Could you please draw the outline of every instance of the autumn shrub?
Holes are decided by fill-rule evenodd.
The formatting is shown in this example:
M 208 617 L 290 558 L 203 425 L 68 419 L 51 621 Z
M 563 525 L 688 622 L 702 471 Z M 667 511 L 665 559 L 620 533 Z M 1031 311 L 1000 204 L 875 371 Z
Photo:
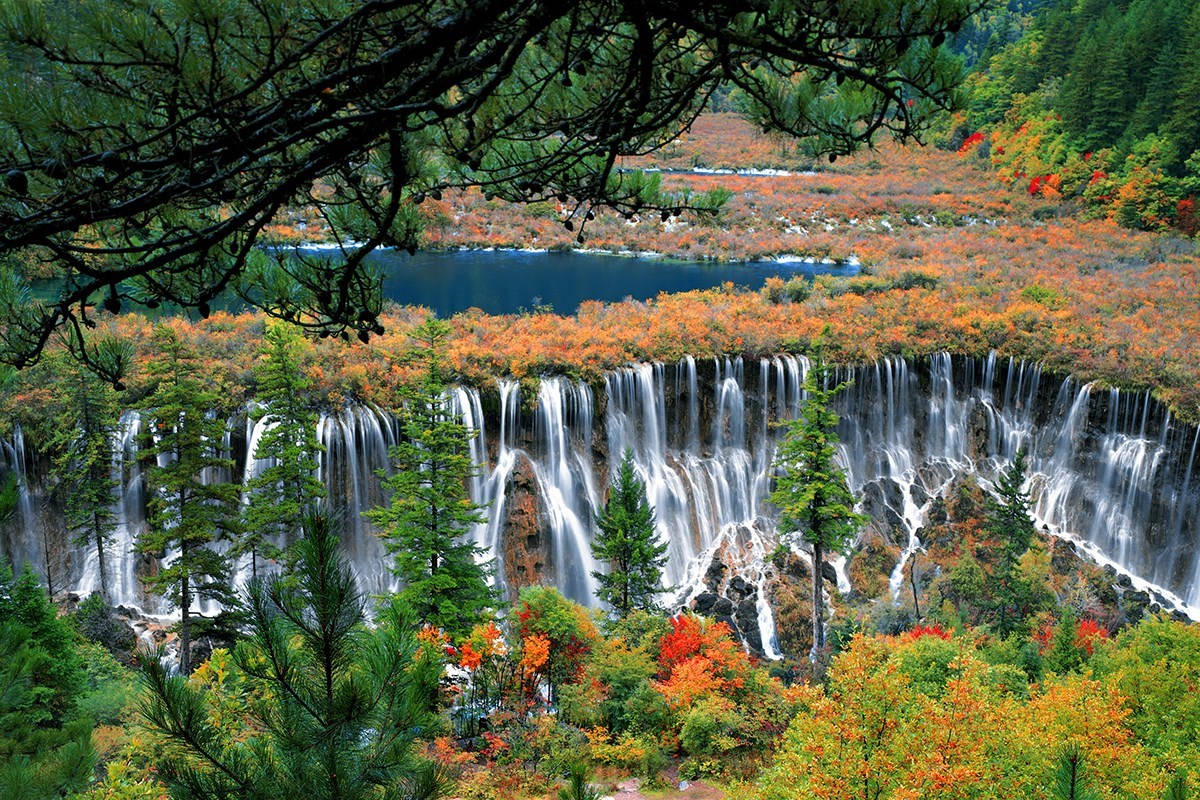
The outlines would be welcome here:
M 680 743 L 684 751 L 691 756 L 719 756 L 734 750 L 741 744 L 739 733 L 747 722 L 728 699 L 717 696 L 709 696 L 700 700 L 689 709 L 684 717 L 680 732 Z
M 615 737 L 603 728 L 593 728 L 587 732 L 588 741 L 591 758 L 597 763 L 618 768 L 628 773 L 645 778 L 655 778 L 668 765 L 668 758 L 655 738 L 649 735 L 623 734 Z
M 962 640 L 947 639 L 937 635 L 913 636 L 907 633 L 901 635 L 901 639 L 909 638 L 907 646 L 898 648 L 891 658 L 900 673 L 907 677 L 913 689 L 931 698 L 941 697 L 945 690 L 947 682 L 958 674 L 954 665 L 964 648 Z
M 954 643 L 928 636 L 905 642 L 898 638 L 860 636 L 831 664 L 827 686 L 805 689 L 805 712 L 795 716 L 771 765 L 758 781 L 758 796 L 767 800 L 801 797 L 844 800 L 866 796 L 882 799 L 924 797 L 1000 800 L 1014 797 L 1049 800 L 1051 781 L 1063 746 L 1076 744 L 1093 768 L 1093 786 L 1102 798 L 1159 796 L 1168 774 L 1134 737 L 1127 723 L 1121 697 L 1102 683 L 1076 676 L 1039 687 L 1027 700 L 1011 692 L 999 691 L 990 666 L 964 646 L 947 665 L 948 675 L 938 696 L 928 696 L 900 665 L 906 651 Z
M 1128 627 L 1109 641 L 1097 642 L 1089 666 L 1096 676 L 1112 685 L 1122 698 L 1129 715 L 1128 724 L 1146 746 L 1166 759 L 1184 765 L 1194 774 L 1200 774 L 1200 670 L 1200 628 L 1194 625 L 1184 625 L 1160 614 L 1143 620 L 1137 625 Z

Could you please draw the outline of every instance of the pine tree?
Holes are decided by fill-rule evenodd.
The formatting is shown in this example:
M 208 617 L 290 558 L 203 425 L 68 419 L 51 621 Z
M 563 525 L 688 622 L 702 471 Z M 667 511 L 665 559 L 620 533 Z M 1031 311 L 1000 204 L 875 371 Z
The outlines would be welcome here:
M 624 455 L 604 509 L 596 520 L 597 532 L 591 543 L 593 557 L 610 565 L 609 572 L 598 571 L 592 573 L 599 583 L 598 598 L 609 605 L 621 619 L 634 610 L 653 611 L 661 610 L 656 598 L 663 592 L 662 575 L 666 562 L 667 543 L 658 541 L 655 526 L 655 516 L 647 498 L 645 484 L 638 477 L 634 468 L 632 451 L 627 449 Z
M 37 682 L 37 674 L 53 657 L 33 640 L 29 629 L 5 617 L 0 623 L 0 797 L 27 800 L 50 800 L 64 797 L 83 790 L 93 775 L 96 757 L 91 741 L 92 725 L 87 719 L 76 718 L 62 725 L 47 720 L 47 705 L 60 699 Z
M 149 527 L 137 545 L 139 551 L 165 557 L 158 572 L 147 578 L 147 586 L 180 609 L 180 671 L 189 673 L 193 601 L 206 598 L 232 605 L 233 599 L 228 587 L 228 562 L 211 545 L 234 531 L 238 486 L 216 479 L 221 471 L 231 469 L 233 461 L 220 452 L 225 427 L 213 414 L 221 405 L 221 393 L 204 377 L 194 355 L 169 324 L 156 326 L 153 339 L 158 351 L 146 367 L 147 373 L 158 382 L 147 412 L 155 432 L 145 451 L 156 460 L 146 471 L 149 494 Z
M 252 577 L 257 575 L 259 558 L 277 558 L 282 550 L 274 543 L 297 537 L 306 514 L 325 493 L 325 487 L 316 476 L 318 454 L 324 450 L 316 436 L 318 416 L 306 400 L 313 382 L 304 374 L 300 354 L 300 337 L 291 328 L 278 324 L 267 327 L 262 357 L 255 367 L 257 409 L 253 413 L 253 419 L 268 427 L 260 434 L 253 458 L 272 461 L 271 465 L 249 481 L 239 540 L 230 551 L 231 558 L 250 553 Z
M 148 692 L 141 706 L 142 716 L 161 741 L 157 773 L 175 796 L 201 800 L 224 798 L 264 800 L 302 796 L 335 800 L 433 800 L 445 792 L 444 782 L 438 772 L 418 755 L 415 740 L 438 725 L 435 711 L 441 666 L 439 654 L 419 645 L 411 615 L 395 603 L 382 608 L 373 631 L 366 627 L 366 607 L 351 570 L 327 521 L 315 516 L 305 523 L 305 537 L 294 546 L 295 569 L 292 575 L 253 579 L 249 586 L 250 635 L 233 651 L 237 672 L 249 695 L 270 700 L 249 705 L 248 727 L 256 733 L 247 741 L 208 714 L 206 693 L 181 676 L 170 676 L 158 659 L 146 659 L 143 673 Z
M 383 487 L 390 495 L 390 505 L 368 511 L 366 516 L 377 526 L 389 553 L 395 557 L 394 573 L 405 583 L 399 595 L 423 622 L 438 626 L 454 636 L 465 635 L 495 601 L 488 579 L 488 567 L 479 562 L 484 550 L 464 538 L 472 526 L 484 522 L 480 507 L 470 500 L 466 484 L 479 467 L 470 460 L 467 430 L 455 417 L 441 377 L 441 351 L 450 328 L 446 323 L 431 318 L 414 331 L 414 357 L 424 365 L 424 375 L 419 387 L 402 390 L 403 405 L 400 414 L 401 441 L 389 451 L 395 470 L 391 476 L 384 476 Z
M 1078 620 L 1074 610 L 1070 605 L 1065 605 L 1052 634 L 1050 648 L 1045 658 L 1045 665 L 1047 669 L 1060 675 L 1075 671 L 1083 664 L 1083 658 L 1077 643 Z
M 1020 606 L 1023 589 L 1017 568 L 1020 558 L 1029 548 L 1036 533 L 1036 527 L 1030 512 L 1030 498 L 1022 489 L 1025 480 L 1026 458 L 1023 450 L 1018 452 L 1012 464 L 1000 474 L 996 484 L 996 497 L 988 499 L 985 529 L 999 542 L 1000 554 L 992 576 L 992 606 L 990 615 L 998 633 L 1005 635 L 1014 631 L 1023 617 Z
M 112 473 L 112 448 L 118 422 L 118 411 L 115 392 L 68 356 L 54 359 L 54 368 L 60 371 L 62 384 L 67 393 L 62 411 L 58 415 L 61 425 L 52 438 L 51 446 L 56 452 L 53 470 L 58 482 L 57 492 L 62 496 L 67 530 L 72 536 L 72 544 L 78 547 L 94 547 L 97 555 L 102 597 L 111 600 L 108 581 L 107 554 L 116 525 L 113 505 L 118 484 Z
M 840 551 L 849 546 L 866 517 L 854 512 L 855 498 L 848 485 L 845 473 L 836 463 L 838 438 L 836 432 L 838 416 L 830 407 L 831 398 L 846 385 L 828 386 L 828 368 L 822 365 L 811 368 L 806 375 L 804 385 L 805 398 L 797 419 L 784 423 L 786 433 L 778 448 L 774 461 L 776 471 L 775 486 L 768 499 L 780 510 L 780 528 L 786 538 L 797 536 L 812 547 L 813 559 L 812 610 L 813 620 L 812 660 L 818 662 L 824 657 L 825 641 L 821 568 L 826 550 Z
M 1076 743 L 1066 746 L 1060 755 L 1051 787 L 1053 800 L 1094 800 L 1098 796 L 1090 787 L 1086 769 L 1084 753 Z

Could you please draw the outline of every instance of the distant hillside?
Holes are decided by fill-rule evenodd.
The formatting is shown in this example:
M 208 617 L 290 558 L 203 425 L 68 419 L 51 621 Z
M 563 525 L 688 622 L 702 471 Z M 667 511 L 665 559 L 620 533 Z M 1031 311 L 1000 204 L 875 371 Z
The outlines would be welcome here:
M 1061 0 L 1044 8 L 997 11 L 979 31 L 988 35 L 968 85 L 968 104 L 960 133 L 988 132 L 984 153 L 1012 181 L 1028 179 L 1031 194 L 1048 188 L 1066 198 L 1079 197 L 1107 209 L 1114 218 L 1131 227 L 1158 229 L 1174 226 L 1195 233 L 1194 197 L 1200 184 L 1200 3 L 1196 0 Z M 1024 24 L 1028 30 L 1013 40 L 1010 31 Z

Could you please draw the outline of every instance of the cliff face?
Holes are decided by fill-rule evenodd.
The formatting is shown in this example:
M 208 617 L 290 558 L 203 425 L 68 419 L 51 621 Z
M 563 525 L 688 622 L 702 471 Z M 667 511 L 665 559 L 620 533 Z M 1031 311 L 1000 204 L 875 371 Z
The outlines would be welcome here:
M 803 358 L 725 359 L 631 366 L 607 374 L 601 388 L 557 377 L 542 378 L 535 397 L 523 397 L 516 381 L 453 390 L 457 411 L 472 432 L 471 453 L 483 467 L 469 489 L 487 508 L 488 521 L 468 533 L 496 559 L 498 580 L 510 595 L 525 584 L 551 581 L 576 601 L 594 602 L 590 541 L 594 517 L 603 503 L 609 470 L 629 448 L 655 508 L 660 535 L 669 543 L 668 585 L 678 587 L 671 602 L 714 608 L 770 655 L 791 632 L 776 634 L 775 609 L 791 618 L 794 590 L 774 586 L 789 571 L 795 584 L 811 567 L 801 562 L 781 569 L 771 557 L 777 544 L 773 510 L 765 503 L 778 431 L 773 422 L 797 414 L 807 362 Z M 852 383 L 838 398 L 842 461 L 872 523 L 864 558 L 851 561 L 850 577 L 897 592 L 907 558 L 919 547 L 922 528 L 955 481 L 972 474 L 985 486 L 1021 447 L 1028 451 L 1037 521 L 1053 533 L 1077 539 L 1091 557 L 1127 575 L 1136 588 L 1156 587 L 1165 600 L 1200 616 L 1200 483 L 1193 474 L 1198 430 L 1178 424 L 1146 394 L 1106 390 L 1043 374 L 1035 364 L 942 355 L 914 362 L 892 357 L 836 375 Z M 320 468 L 333 507 L 342 513 L 344 544 L 367 591 L 394 588 L 385 553 L 360 512 L 383 501 L 376 472 L 388 469 L 386 453 L 396 436 L 393 417 L 373 408 L 353 407 L 322 418 L 318 432 L 327 449 Z M 87 593 L 98 585 L 93 554 L 69 546 L 39 461 L 18 437 L 4 444 L 2 466 L 23 476 L 21 507 L 0 536 L 5 555 L 51 569 L 56 585 Z M 132 544 L 145 522 L 136 414 L 128 414 L 114 452 L 114 470 L 121 480 L 120 523 L 112 564 L 119 603 L 158 611 L 139 588 L 137 572 L 153 567 L 132 554 Z M 227 480 L 247 481 L 261 465 L 245 457 L 256 434 L 253 423 L 234 419 L 225 444 L 240 466 Z M 843 590 L 852 588 L 841 563 L 825 567 Z

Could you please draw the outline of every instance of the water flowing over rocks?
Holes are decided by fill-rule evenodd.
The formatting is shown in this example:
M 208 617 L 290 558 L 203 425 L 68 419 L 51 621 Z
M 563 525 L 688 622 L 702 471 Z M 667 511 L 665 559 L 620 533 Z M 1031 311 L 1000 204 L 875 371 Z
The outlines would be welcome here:
M 778 629 L 777 609 L 788 626 L 799 624 L 794 602 L 810 568 L 803 550 L 778 554 L 774 510 L 766 503 L 780 419 L 797 415 L 808 361 L 801 357 L 755 358 L 684 359 L 674 364 L 636 364 L 607 373 L 597 387 L 562 377 L 544 376 L 532 396 L 514 380 L 452 390 L 453 408 L 471 431 L 471 453 L 482 468 L 469 489 L 477 502 L 488 505 L 487 520 L 469 533 L 494 559 L 498 584 L 510 594 L 530 582 L 551 581 L 576 601 L 595 603 L 590 537 L 610 476 L 627 448 L 655 509 L 659 534 L 669 545 L 665 584 L 677 588 L 667 599 L 672 609 L 688 605 L 732 623 L 751 647 L 773 657 L 794 634 Z M 898 357 L 836 371 L 835 380 L 853 382 L 837 399 L 842 462 L 872 521 L 860 556 L 826 565 L 839 591 L 876 589 L 886 580 L 893 598 L 903 589 L 904 565 L 921 547 L 922 527 L 943 511 L 941 499 L 966 474 L 986 487 L 1021 447 L 1028 451 L 1036 522 L 1113 571 L 1115 589 L 1134 603 L 1155 599 L 1200 619 L 1200 487 L 1194 474 L 1198 429 L 1180 424 L 1147 393 L 1106 389 L 1043 373 L 1039 365 L 991 357 L 979 359 L 939 355 L 913 361 Z M 317 433 L 325 446 L 319 472 L 343 526 L 343 543 L 367 592 L 396 588 L 385 551 L 361 513 L 384 501 L 377 473 L 388 469 L 387 448 L 397 440 L 396 419 L 378 408 L 353 406 L 322 416 Z M 3 553 L 51 575 L 54 586 L 83 594 L 99 589 L 95 552 L 70 547 L 45 477 L 49 469 L 17 430 L 0 448 L 0 467 L 21 477 L 20 507 L 0 534 Z M 113 469 L 122 489 L 114 504 L 119 526 L 109 560 L 112 601 L 153 615 L 164 610 L 141 590 L 139 576 L 155 568 L 154 559 L 135 554 L 131 546 L 146 523 L 143 459 L 138 450 L 140 417 L 126 412 L 113 448 Z M 230 420 L 224 445 L 239 465 L 232 474 L 212 479 L 248 481 L 264 465 L 247 456 L 262 431 L 244 414 Z M 238 564 L 236 585 L 245 584 L 249 564 Z

